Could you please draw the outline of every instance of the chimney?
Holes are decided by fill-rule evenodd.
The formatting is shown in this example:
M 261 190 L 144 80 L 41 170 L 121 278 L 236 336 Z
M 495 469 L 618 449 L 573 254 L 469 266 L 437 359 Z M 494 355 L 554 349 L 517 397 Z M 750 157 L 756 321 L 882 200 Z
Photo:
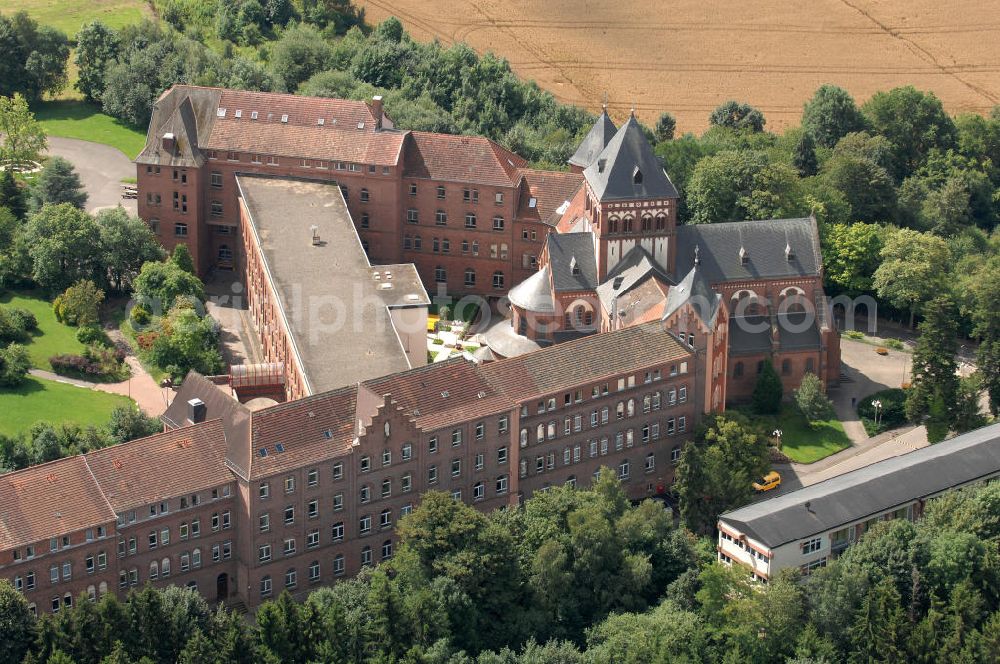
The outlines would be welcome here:
M 191 424 L 199 423 L 204 421 L 207 413 L 207 408 L 204 402 L 199 398 L 193 398 L 187 402 L 188 408 L 188 419 Z
M 318 246 L 322 243 L 318 231 L 318 226 L 312 225 L 310 228 L 312 236 L 311 238 L 311 242 L 313 246 Z
M 376 95 L 372 97 L 371 110 L 375 120 L 374 128 L 377 132 L 382 129 L 384 111 L 383 110 L 383 97 L 380 95 Z
M 173 133 L 167 132 L 162 137 L 161 145 L 163 150 L 172 154 L 175 152 L 176 141 Z

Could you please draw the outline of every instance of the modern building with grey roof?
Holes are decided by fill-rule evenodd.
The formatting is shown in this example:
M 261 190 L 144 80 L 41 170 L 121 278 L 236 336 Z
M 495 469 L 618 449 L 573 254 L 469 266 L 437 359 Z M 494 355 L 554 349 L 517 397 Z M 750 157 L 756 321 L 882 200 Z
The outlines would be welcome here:
M 245 232 L 244 236 L 250 279 L 267 287 L 250 289 L 250 311 L 269 362 L 284 362 L 288 397 L 298 398 L 426 364 L 426 317 L 429 298 L 412 264 L 370 265 L 337 183 L 290 178 L 238 175 L 236 180 L 240 195 Z
M 1000 474 L 1000 424 L 993 424 L 941 443 L 879 462 L 825 481 L 722 514 L 718 521 L 718 555 L 721 562 L 746 566 L 757 579 L 767 581 L 782 569 L 797 567 L 808 573 L 838 555 L 876 522 L 896 518 L 916 519 L 922 514 L 926 501 L 954 489 L 997 478 Z

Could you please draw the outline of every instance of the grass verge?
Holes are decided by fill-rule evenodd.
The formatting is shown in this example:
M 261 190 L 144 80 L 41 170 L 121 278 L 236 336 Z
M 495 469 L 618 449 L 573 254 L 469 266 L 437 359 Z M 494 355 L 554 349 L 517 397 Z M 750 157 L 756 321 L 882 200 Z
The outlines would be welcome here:
M 29 376 L 20 387 L 12 389 L 0 389 L 0 434 L 11 436 L 26 431 L 37 421 L 46 421 L 54 424 L 74 423 L 83 427 L 105 425 L 115 407 L 131 403 L 128 398 L 54 381 L 44 380 Z
M 146 137 L 144 133 L 100 112 L 95 106 L 76 100 L 55 100 L 37 104 L 33 110 L 38 120 L 48 135 L 84 140 L 107 145 L 118 149 L 130 159 L 135 158 L 144 146 Z
M 8 291 L 0 295 L 0 304 L 7 306 L 27 309 L 37 317 L 38 327 L 27 347 L 33 367 L 49 371 L 53 370 L 48 360 L 51 356 L 64 353 L 81 354 L 86 347 L 76 339 L 77 328 L 64 325 L 56 319 L 50 302 L 36 293 L 23 291 L 18 292 Z

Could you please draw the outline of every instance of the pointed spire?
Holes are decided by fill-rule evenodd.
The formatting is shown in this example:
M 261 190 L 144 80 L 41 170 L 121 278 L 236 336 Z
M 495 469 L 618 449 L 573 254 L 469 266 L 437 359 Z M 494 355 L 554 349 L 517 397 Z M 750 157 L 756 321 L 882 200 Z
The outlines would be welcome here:
M 700 246 L 696 243 L 694 250 L 694 265 L 696 266 L 700 264 Z
M 603 94 L 602 109 L 604 114 L 607 114 L 608 104 L 608 94 L 606 90 Z

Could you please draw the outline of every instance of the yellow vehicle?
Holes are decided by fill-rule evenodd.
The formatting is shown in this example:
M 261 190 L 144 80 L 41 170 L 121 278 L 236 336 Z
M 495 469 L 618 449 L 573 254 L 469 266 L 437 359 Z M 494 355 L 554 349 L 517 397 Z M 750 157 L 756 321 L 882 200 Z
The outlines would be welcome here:
M 771 471 L 763 477 L 761 481 L 752 483 L 752 487 L 758 492 L 765 492 L 779 487 L 781 482 L 781 477 L 779 473 L 775 471 Z

